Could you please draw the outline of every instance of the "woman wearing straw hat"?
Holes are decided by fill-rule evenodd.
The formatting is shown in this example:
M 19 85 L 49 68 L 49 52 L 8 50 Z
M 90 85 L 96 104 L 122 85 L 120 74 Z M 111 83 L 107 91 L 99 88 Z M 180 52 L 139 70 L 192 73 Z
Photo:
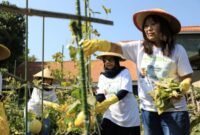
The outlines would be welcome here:
M 173 107 L 172 107 L 165 112 L 158 116 L 157 110 L 154 103 L 152 98 L 150 97 L 148 93 L 155 88 L 155 81 L 165 77 L 180 81 L 180 89 L 182 90 L 183 94 L 188 91 L 192 80 L 191 76 L 193 72 L 186 51 L 182 45 L 175 43 L 175 37 L 179 32 L 181 28 L 181 25 L 177 18 L 172 15 L 161 9 L 151 9 L 137 12 L 133 16 L 133 21 L 136 27 L 141 31 L 143 35 L 144 41 L 139 41 L 121 42 L 117 44 L 113 43 L 103 40 L 85 40 L 81 43 L 84 49 L 84 53 L 86 56 L 91 54 L 97 51 L 109 51 L 121 53 L 124 57 L 133 61 L 137 65 L 138 81 L 138 89 L 140 101 L 140 106 L 142 114 L 142 119 L 144 130 L 145 135 L 189 135 L 189 118 L 187 109 L 186 100 L 185 96 L 182 96 L 180 100 L 172 99 L 173 103 Z
M 96 110 L 97 113 L 104 113 L 102 122 L 101 126 L 102 130 L 102 135 L 140 135 L 140 120 L 138 106 L 136 99 L 134 96 L 132 89 L 132 81 L 131 76 L 128 70 L 124 67 L 120 66 L 120 61 L 124 61 L 125 60 L 123 56 L 119 54 L 111 52 L 105 52 L 98 56 L 97 57 L 97 58 L 102 60 L 104 65 L 104 70 L 101 74 L 99 78 L 98 85 L 97 93 L 96 97 L 97 101 Z
M 2 99 L 3 99 L 2 94 L 2 84 L 3 86 L 2 81 L 3 81 L 2 79 L 2 75 L 0 71 L 0 134 L 7 135 L 11 134 L 9 132 L 9 126 L 6 115 L 3 104 Z M 10 55 L 11 54 L 9 49 L 5 46 L 1 44 L 0 45 L 0 61 L 7 59 Z
M 41 117 L 42 115 L 42 96 L 42 92 L 43 92 L 43 100 L 46 101 L 54 102 L 58 102 L 57 95 L 56 97 L 55 89 L 52 85 L 54 78 L 51 73 L 51 70 L 49 68 L 45 68 L 43 71 L 43 77 L 42 75 L 42 71 L 39 72 L 32 76 L 37 80 L 42 82 L 42 76 L 43 78 L 43 84 L 40 84 L 43 85 L 43 91 L 42 91 L 42 88 L 40 89 L 34 87 L 30 100 L 28 102 L 28 111 L 31 112 L 35 113 L 37 117 Z M 47 118 L 45 118 L 43 124 L 43 130 L 41 132 L 42 135 L 49 135 L 50 133 L 50 120 Z M 38 86 L 40 87 L 42 86 Z M 30 132 L 29 134 L 31 134 Z
M 9 49 L 5 46 L 1 44 L 0 45 L 0 61 L 7 59 L 10 55 L 11 54 Z M 0 97 L 2 93 L 2 75 L 0 71 Z M 1 100 L 1 96 L 0 98 Z

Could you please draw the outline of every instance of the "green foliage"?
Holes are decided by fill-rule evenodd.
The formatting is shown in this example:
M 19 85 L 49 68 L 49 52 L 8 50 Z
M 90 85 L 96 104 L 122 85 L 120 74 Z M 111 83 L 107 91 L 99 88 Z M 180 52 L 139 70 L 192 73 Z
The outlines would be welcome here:
M 56 62 L 60 63 L 63 62 L 64 55 L 60 52 L 56 52 L 58 53 L 55 53 L 52 57 L 55 61 Z
M 35 55 L 31 55 L 33 56 L 28 56 L 28 61 L 31 62 L 35 62 L 37 59 Z
M 103 5 L 102 7 L 104 10 L 106 14 L 107 14 L 111 13 L 111 9 L 109 8 L 107 8 Z
M 198 101 L 200 101 L 200 87 L 194 87 L 193 92 L 194 90 L 195 99 Z
M 81 107 L 81 103 L 80 100 L 76 100 L 75 102 L 70 105 L 69 105 L 67 113 L 71 114 L 74 113 L 80 112 Z
M 173 107 L 172 99 L 174 99 L 179 100 L 183 95 L 184 94 L 180 91 L 179 87 L 179 83 L 174 81 L 174 80 L 170 78 L 167 78 L 163 79 L 159 80 L 161 81 L 155 82 L 156 86 L 157 87 L 153 90 L 149 92 L 149 94 L 153 99 L 158 112 L 158 114 L 160 114 L 167 110 L 168 109 L 172 107 Z
M 1 61 L 0 65 L 1 67 L 3 66 L 8 68 L 10 70 L 8 71 L 13 71 L 14 67 L 13 66 L 16 60 L 17 65 L 21 64 L 24 60 L 25 37 L 25 20 L 23 15 L 17 14 L 12 13 L 0 10 L 0 43 L 3 44 L 8 47 L 11 51 L 11 57 L 4 61 Z M 6 5 L 10 5 L 9 2 L 3 2 L 2 4 Z
M 73 37 L 74 36 L 78 35 L 79 30 L 80 32 L 80 27 L 79 29 L 77 21 L 72 20 L 71 22 L 70 20 L 69 28 L 72 33 Z
M 61 83 L 62 82 L 64 78 L 63 65 L 63 60 L 64 56 L 63 53 L 59 52 L 56 53 L 52 56 L 55 62 L 59 63 L 60 65 L 60 69 L 56 69 L 52 70 L 52 73 L 56 80 L 57 80 Z
M 199 108 L 194 104 L 192 103 L 194 102 L 189 101 L 191 100 L 190 98 L 192 97 L 189 97 L 188 100 L 189 100 L 188 104 L 188 107 L 190 111 L 190 119 L 191 127 L 190 125 L 191 135 L 199 135 L 200 133 L 200 112 L 197 112 L 197 108 Z M 195 102 L 199 102 L 200 100 L 200 87 L 193 87 L 193 90 L 192 90 L 194 93 Z
M 10 127 L 10 133 L 14 135 L 20 135 L 24 134 L 25 127 L 24 124 L 25 126 L 24 113 L 23 106 L 17 106 L 16 102 L 12 101 L 13 99 L 10 98 L 10 101 L 8 103 L 10 104 L 6 104 L 6 113 L 9 121 Z
M 8 84 L 9 85 L 5 86 L 11 89 L 15 89 L 13 90 L 20 89 L 22 87 L 20 82 L 15 79 L 11 77 L 8 77 L 4 80 L 8 82 Z
M 68 49 L 69 49 L 69 53 L 71 54 L 69 54 L 71 59 L 74 61 L 76 60 L 76 56 L 77 56 L 78 49 L 72 45 L 70 45 Z
M 63 78 L 64 78 L 64 74 L 62 70 L 57 69 L 53 69 L 55 70 L 52 70 L 52 74 L 56 79 L 57 80 L 61 82 L 62 82 Z
M 199 135 L 200 133 L 200 113 L 198 112 L 191 112 L 190 115 L 190 120 L 191 126 L 190 124 L 191 135 Z
M 18 105 L 19 97 L 19 93 L 21 89 L 15 89 L 20 87 L 18 86 L 21 86 L 21 84 L 13 78 L 10 78 L 6 80 L 8 81 L 9 80 L 8 84 L 9 88 L 8 90 L 4 90 L 3 93 L 5 97 L 4 102 L 5 106 L 6 114 L 7 115 L 10 126 L 10 134 L 17 135 L 22 135 L 24 133 L 25 129 L 24 122 L 25 124 L 24 115 L 24 104 L 20 105 Z

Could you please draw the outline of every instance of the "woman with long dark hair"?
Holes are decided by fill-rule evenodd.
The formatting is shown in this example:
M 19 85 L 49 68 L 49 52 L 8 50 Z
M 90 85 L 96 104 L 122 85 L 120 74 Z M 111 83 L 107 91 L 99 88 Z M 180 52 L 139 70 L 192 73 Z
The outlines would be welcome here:
M 144 40 L 142 41 L 119 42 L 118 44 L 109 42 L 105 40 L 85 40 L 81 43 L 84 49 L 84 54 L 89 55 L 97 51 L 108 51 L 117 52 L 121 54 L 126 58 L 132 61 L 137 65 L 138 85 L 138 90 L 140 102 L 140 106 L 142 114 L 142 120 L 144 128 L 144 135 L 189 135 L 190 124 L 186 101 L 184 94 L 189 90 L 192 79 L 192 75 L 193 71 L 190 64 L 186 51 L 183 46 L 175 42 L 175 38 L 181 29 L 181 25 L 177 18 L 172 15 L 161 9 L 151 9 L 137 12 L 133 16 L 133 21 L 138 29 L 142 31 Z M 156 88 L 156 82 L 164 78 L 170 78 L 179 82 L 180 82 L 179 87 L 183 95 L 180 99 L 174 98 L 171 99 L 172 106 L 161 114 L 158 113 L 158 109 L 149 93 Z

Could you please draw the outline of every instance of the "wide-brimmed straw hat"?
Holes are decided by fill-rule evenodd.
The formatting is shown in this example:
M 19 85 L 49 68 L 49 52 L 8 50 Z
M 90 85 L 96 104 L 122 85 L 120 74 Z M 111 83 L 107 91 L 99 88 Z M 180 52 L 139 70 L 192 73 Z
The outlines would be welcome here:
M 52 73 L 50 69 L 49 68 L 45 68 L 43 71 L 43 78 L 52 79 L 54 79 L 54 76 L 53 78 Z M 38 78 L 42 78 L 42 71 L 39 72 L 34 75 L 33 76 L 33 77 Z
M 153 8 L 155 9 L 143 10 L 138 12 L 133 15 L 133 21 L 137 28 L 141 31 L 142 31 L 142 26 L 146 17 L 150 15 L 157 15 L 165 19 L 169 24 L 169 25 L 171 28 L 173 32 L 174 34 L 175 32 L 175 34 L 180 32 L 181 26 L 181 25 L 178 19 L 172 15 L 168 13 L 164 10 L 159 8 Z
M 118 57 L 120 61 L 125 61 L 126 60 L 121 54 L 112 52 L 103 52 L 103 53 L 97 56 L 96 58 L 101 59 L 102 61 L 103 57 L 107 56 L 111 56 Z
M 1 44 L 0 45 L 0 60 L 3 60 L 9 57 L 10 55 L 11 54 L 9 49 L 5 46 Z

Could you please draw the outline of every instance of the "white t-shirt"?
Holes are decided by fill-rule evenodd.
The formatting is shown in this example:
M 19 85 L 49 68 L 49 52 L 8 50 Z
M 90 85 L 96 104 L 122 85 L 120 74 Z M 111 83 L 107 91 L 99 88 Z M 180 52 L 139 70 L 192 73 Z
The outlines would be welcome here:
M 41 107 L 42 97 L 42 91 L 40 89 L 34 88 L 32 92 L 31 98 L 29 99 L 28 104 L 28 111 L 34 111 L 32 112 L 36 113 L 37 116 L 41 116 L 42 106 Z M 57 102 L 58 100 L 56 95 L 55 90 L 50 90 L 52 91 L 43 91 L 43 100 L 54 102 Z
M 162 78 L 173 78 L 178 81 L 179 81 L 180 77 L 186 75 L 191 74 L 193 71 L 189 62 L 189 60 L 187 54 L 185 50 L 181 45 L 177 44 L 176 43 L 175 48 L 170 58 L 163 55 L 161 48 L 153 47 L 153 54 L 148 56 L 145 52 L 144 54 L 143 48 L 142 41 L 130 41 L 132 42 L 120 43 L 122 46 L 123 56 L 131 60 L 137 65 L 138 87 L 139 97 L 141 101 L 140 106 L 143 109 L 149 111 L 157 111 L 153 102 L 153 100 L 148 94 L 149 91 L 153 90 L 154 86 L 154 81 L 156 81 Z M 166 111 L 183 111 L 187 110 L 186 101 L 184 96 L 179 100 L 172 99 L 172 103 L 173 103 L 175 107 L 168 110 Z M 144 77 L 141 76 L 142 69 L 145 69 L 147 75 Z
M 128 94 L 122 99 L 116 103 L 111 105 L 104 114 L 103 117 L 108 119 L 120 126 L 127 127 L 139 126 L 140 124 L 140 120 L 139 113 L 138 104 L 133 94 L 132 89 L 132 81 L 131 76 L 128 70 L 129 69 L 124 69 L 114 78 L 108 78 L 103 75 L 100 75 L 98 85 L 97 94 L 105 94 L 105 97 L 108 98 L 113 95 L 116 94 L 117 94 L 118 91 L 123 90 L 127 90 L 128 92 Z

